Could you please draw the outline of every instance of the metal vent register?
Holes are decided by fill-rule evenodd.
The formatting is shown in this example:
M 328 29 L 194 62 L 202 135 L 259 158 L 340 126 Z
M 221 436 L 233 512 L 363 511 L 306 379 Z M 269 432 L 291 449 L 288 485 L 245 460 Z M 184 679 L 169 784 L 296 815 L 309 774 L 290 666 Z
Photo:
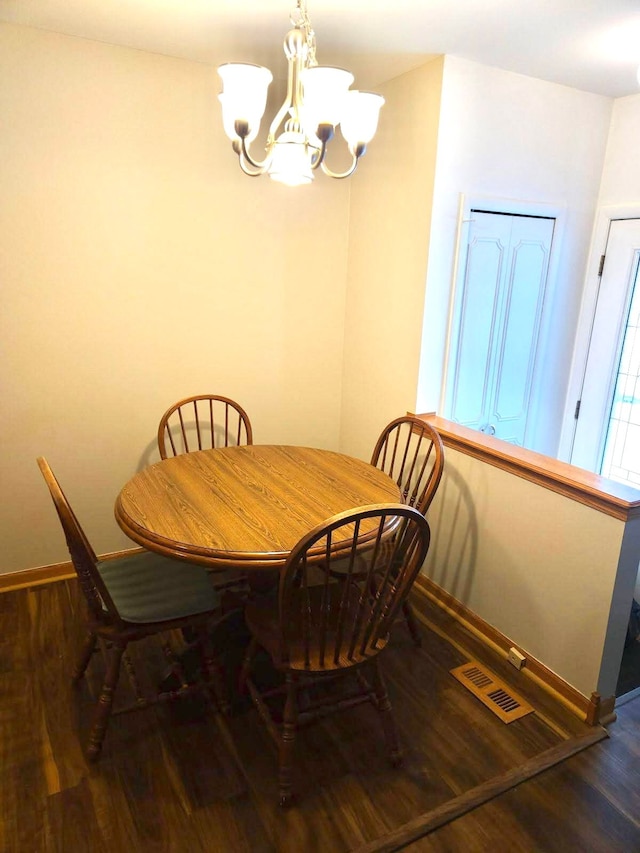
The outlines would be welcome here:
M 475 661 L 470 661 L 465 664 L 455 668 L 450 671 L 453 676 L 497 716 L 505 723 L 509 723 L 531 713 L 534 709 L 519 696 L 491 673 Z

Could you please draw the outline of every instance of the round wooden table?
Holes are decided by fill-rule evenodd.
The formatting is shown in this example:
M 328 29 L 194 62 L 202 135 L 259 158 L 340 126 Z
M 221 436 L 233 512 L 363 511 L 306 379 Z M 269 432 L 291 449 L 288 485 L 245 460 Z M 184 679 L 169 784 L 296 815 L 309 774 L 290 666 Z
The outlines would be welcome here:
M 134 541 L 148 549 L 216 569 L 263 570 L 278 568 L 283 565 L 290 550 L 311 529 L 335 514 L 363 505 L 400 502 L 400 492 L 396 483 L 387 475 L 368 463 L 345 455 L 324 450 L 292 446 L 250 445 L 192 452 L 158 462 L 138 473 L 123 488 L 115 504 L 116 520 L 124 532 Z

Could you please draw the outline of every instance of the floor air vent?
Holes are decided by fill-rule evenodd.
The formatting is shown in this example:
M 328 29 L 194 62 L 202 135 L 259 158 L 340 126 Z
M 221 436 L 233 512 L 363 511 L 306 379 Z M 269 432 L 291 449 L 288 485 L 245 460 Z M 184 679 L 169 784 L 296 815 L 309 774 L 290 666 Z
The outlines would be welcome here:
M 475 661 L 471 661 L 450 671 L 454 677 L 505 723 L 509 723 L 526 715 L 533 712 L 533 708 L 491 673 Z

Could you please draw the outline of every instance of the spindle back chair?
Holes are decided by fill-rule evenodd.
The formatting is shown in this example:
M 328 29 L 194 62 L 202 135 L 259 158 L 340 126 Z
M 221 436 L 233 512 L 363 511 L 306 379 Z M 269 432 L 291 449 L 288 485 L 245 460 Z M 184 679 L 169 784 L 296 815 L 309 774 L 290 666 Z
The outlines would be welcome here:
M 238 403 L 227 397 L 216 395 L 196 395 L 180 400 L 169 408 L 162 417 L 159 424 L 157 439 L 161 459 L 193 451 L 221 447 L 253 444 L 252 427 L 247 413 Z
M 397 763 L 401 756 L 389 700 L 377 659 L 387 645 L 392 624 L 415 579 L 428 551 L 430 533 L 427 521 L 418 510 L 398 503 L 363 507 L 336 515 L 311 531 L 292 550 L 280 575 L 278 598 L 250 601 L 245 608 L 245 619 L 252 636 L 241 674 L 241 688 L 247 687 L 262 718 L 279 748 L 279 792 L 281 806 L 291 801 L 293 744 L 300 717 L 307 719 L 369 699 L 380 713 L 391 759 Z M 299 711 L 298 688 L 306 683 L 356 674 L 356 692 L 338 694 L 334 704 L 324 694 L 319 702 L 307 701 L 303 711 Z M 251 677 L 253 660 L 259 646 L 268 652 L 276 669 L 285 675 L 285 685 L 262 693 Z M 277 726 L 268 705 L 269 698 L 284 694 L 285 702 L 282 729 Z M 365 666 L 371 671 L 371 685 L 363 673 Z M 340 562 L 340 572 L 333 572 L 335 562 Z
M 440 435 L 433 426 L 416 417 L 408 415 L 394 419 L 384 428 L 377 441 L 372 455 L 371 464 L 388 474 L 400 486 L 403 502 L 415 507 L 424 515 L 433 499 L 441 479 L 444 465 L 444 447 Z
M 204 568 L 143 551 L 103 561 L 98 558 L 49 465 L 42 456 L 37 461 L 48 488 L 60 521 L 78 580 L 88 608 L 87 637 L 73 675 L 74 683 L 81 679 L 98 644 L 105 658 L 105 675 L 100 695 L 96 704 L 86 750 L 87 759 L 94 761 L 99 757 L 113 707 L 114 697 L 123 660 L 136 696 L 134 706 L 120 709 L 119 713 L 197 690 L 202 690 L 223 708 L 227 707 L 218 666 L 210 647 L 208 629 L 212 620 L 221 618 L 220 600 Z M 166 634 L 178 630 L 189 630 L 197 637 L 196 650 L 199 654 L 202 677 L 201 684 L 187 677 L 167 641 L 162 642 L 163 649 L 173 668 L 171 683 L 177 682 L 178 687 L 170 692 L 143 696 L 127 651 L 129 643 L 154 635 Z
M 394 419 L 384 428 L 377 441 L 372 455 L 371 464 L 388 474 L 399 486 L 403 501 L 425 515 L 435 495 L 441 480 L 444 464 L 444 447 L 440 435 L 433 426 L 414 416 L 408 415 Z M 407 626 L 414 642 L 418 647 L 421 643 L 421 635 L 410 603 L 406 599 L 402 608 Z

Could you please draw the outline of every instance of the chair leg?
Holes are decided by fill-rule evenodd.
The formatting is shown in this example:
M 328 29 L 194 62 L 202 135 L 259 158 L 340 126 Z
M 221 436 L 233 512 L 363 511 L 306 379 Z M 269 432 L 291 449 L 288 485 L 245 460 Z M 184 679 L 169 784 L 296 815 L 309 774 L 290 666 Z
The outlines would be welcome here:
M 241 695 L 246 695 L 247 691 L 247 681 L 250 673 L 253 660 L 258 648 L 258 643 L 256 639 L 252 637 L 245 653 L 241 670 L 239 675 L 238 686 L 238 690 Z
M 84 642 L 80 656 L 72 673 L 72 680 L 74 684 L 83 677 L 86 671 L 89 662 L 92 656 L 96 646 L 97 638 L 95 633 L 89 630 Z
M 282 734 L 279 742 L 278 759 L 279 802 L 282 807 L 289 805 L 292 798 L 292 778 L 293 756 L 297 727 L 298 714 L 297 699 L 297 682 L 289 672 L 286 676 L 286 699 L 283 717 Z
M 402 606 L 404 616 L 411 636 L 414 643 L 417 647 L 421 647 L 422 641 L 421 635 L 413 609 L 410 603 L 405 600 Z
M 372 661 L 373 684 L 376 700 L 376 706 L 380 714 L 391 762 L 395 767 L 401 763 L 402 758 L 397 731 L 386 686 L 381 672 L 377 660 Z
M 87 757 L 89 761 L 96 761 L 99 757 L 112 709 L 114 696 L 119 677 L 122 656 L 127 646 L 127 642 L 116 642 L 112 646 L 109 653 L 106 673 L 101 693 L 94 714 L 93 724 L 88 738 Z
M 212 686 L 213 693 L 217 706 L 223 713 L 228 715 L 231 710 L 228 694 L 224 681 L 222 670 L 212 647 L 210 636 L 206 625 L 197 629 L 198 647 L 201 659 L 202 676 L 205 683 Z

